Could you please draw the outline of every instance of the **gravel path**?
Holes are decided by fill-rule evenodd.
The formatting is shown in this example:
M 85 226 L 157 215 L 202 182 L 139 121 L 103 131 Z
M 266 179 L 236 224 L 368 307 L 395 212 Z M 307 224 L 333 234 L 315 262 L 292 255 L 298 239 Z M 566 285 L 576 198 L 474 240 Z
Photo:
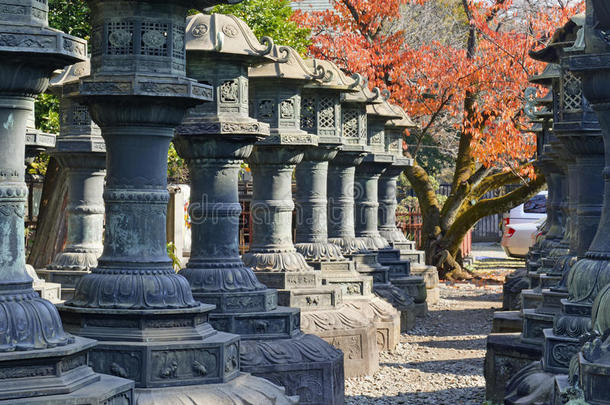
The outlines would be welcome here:
M 346 380 L 346 394 L 347 404 L 436 404 L 460 405 L 475 404 L 479 405 L 484 402 L 485 382 L 483 375 L 483 362 L 485 354 L 485 340 L 491 329 L 493 309 L 501 307 L 501 286 L 478 287 L 472 284 L 458 284 L 453 286 L 441 285 L 441 299 L 438 305 L 432 306 L 426 320 L 418 319 L 418 327 L 407 334 L 402 334 L 401 342 L 394 353 L 383 353 L 380 357 L 380 369 L 375 375 Z

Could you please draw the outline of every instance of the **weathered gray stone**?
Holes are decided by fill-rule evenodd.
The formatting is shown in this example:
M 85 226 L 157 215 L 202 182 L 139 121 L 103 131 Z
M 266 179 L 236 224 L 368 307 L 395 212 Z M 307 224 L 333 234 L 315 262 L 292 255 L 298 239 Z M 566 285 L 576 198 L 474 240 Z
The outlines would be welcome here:
M 261 45 L 244 22 L 232 16 L 198 14 L 187 19 L 187 73 L 189 77 L 210 83 L 215 89 L 213 102 L 192 109 L 178 128 L 175 140 L 176 149 L 190 166 L 191 194 L 189 209 L 192 225 L 192 244 L 189 262 L 180 273 L 190 282 L 195 300 L 217 306 L 210 315 L 210 322 L 217 330 L 238 334 L 243 338 L 240 347 L 241 370 L 268 379 L 286 388 L 288 395 L 299 395 L 302 404 L 339 403 L 343 401 L 342 384 L 337 385 L 332 373 L 343 367 L 342 354 L 316 336 L 305 335 L 300 331 L 300 309 L 278 306 L 277 291 L 269 288 L 259 282 L 252 269 L 244 265 L 239 255 L 238 239 L 240 210 L 238 194 L 238 176 L 243 160 L 249 157 L 255 142 L 269 135 L 269 125 L 248 117 L 248 66 L 268 60 L 272 42 L 266 38 L 267 46 Z M 234 27 L 225 29 L 233 35 L 224 34 L 223 27 Z
M 23 1 L 0 1 L 0 110 L 0 181 L 0 316 L 3 320 L 0 327 L 0 401 L 6 403 L 58 403 L 69 398 L 76 402 L 100 403 L 120 394 L 127 402 L 132 399 L 133 384 L 129 380 L 96 374 L 87 364 L 90 349 L 95 345 L 93 341 L 72 336 L 64 332 L 59 315 L 53 304 L 39 296 L 32 287 L 32 280 L 26 269 L 24 243 L 24 218 L 27 190 L 24 180 L 24 166 L 27 122 L 34 108 L 34 96 L 46 90 L 53 70 L 84 59 L 86 51 L 85 41 L 48 28 L 47 18 L 48 8 L 46 2 L 21 0 Z M 103 379 L 103 384 L 95 384 Z
M 302 253 L 298 252 L 292 241 L 292 213 L 294 206 L 291 189 L 293 171 L 302 160 L 306 149 L 317 147 L 319 136 L 300 130 L 302 88 L 313 81 L 323 79 L 325 71 L 321 66 L 311 70 L 292 48 L 275 46 L 273 52 L 277 62 L 263 64 L 250 69 L 251 115 L 260 121 L 270 124 L 270 136 L 256 144 L 248 160 L 253 176 L 253 198 L 251 205 L 252 232 L 250 250 L 242 257 L 246 265 L 252 267 L 261 281 L 270 287 L 280 289 L 278 300 L 281 305 L 301 308 L 301 327 L 304 332 L 315 334 L 343 351 L 345 355 L 345 376 L 354 376 L 373 373 L 379 366 L 374 323 L 370 320 L 359 315 L 357 311 L 342 304 L 342 288 L 322 285 L 320 273 L 311 267 Z
M 487 349 L 485 358 L 484 371 L 486 383 L 486 399 L 494 404 L 502 404 L 505 396 L 508 381 L 524 367 L 539 359 L 541 355 L 541 350 L 540 346 L 528 344 L 521 342 L 519 333 L 493 333 L 487 337 Z
M 328 193 L 328 227 L 329 241 L 340 247 L 344 255 L 352 260 L 357 271 L 363 275 L 373 277 L 374 292 L 386 300 L 401 313 L 401 331 L 406 331 L 414 326 L 415 318 L 413 299 L 389 282 L 389 267 L 381 266 L 377 259 L 377 254 L 369 251 L 364 240 L 356 237 L 355 233 L 354 212 L 355 207 L 354 190 L 355 169 L 362 161 L 369 151 L 367 144 L 367 131 L 366 104 L 376 97 L 360 82 L 355 86 L 360 90 L 356 93 L 343 93 L 342 98 L 341 112 L 342 118 L 342 132 L 346 143 L 329 165 L 327 195 Z M 361 77 L 355 76 L 360 81 Z
M 86 101 L 92 118 L 99 127 L 106 146 L 107 175 L 104 195 L 106 222 L 103 254 L 98 260 L 98 266 L 82 277 L 76 286 L 74 297 L 59 308 L 67 329 L 79 335 L 97 339 L 99 343 L 91 352 L 90 363 L 94 369 L 135 380 L 137 404 L 175 404 L 175 390 L 180 389 L 181 402 L 187 397 L 192 404 L 207 404 L 211 395 L 217 396 L 219 402 L 246 403 L 295 403 L 281 388 L 240 372 L 240 339 L 237 335 L 216 331 L 207 321 L 214 306 L 200 303 L 194 299 L 188 281 L 174 271 L 166 250 L 167 172 L 167 152 L 176 127 L 181 123 L 188 108 L 213 99 L 213 88 L 185 76 L 185 19 L 189 8 L 213 6 L 221 1 L 172 1 L 163 3 L 148 1 L 107 1 L 93 0 L 89 2 L 91 10 L 92 38 L 91 74 L 81 79 L 69 94 Z M 241 379 L 240 385 L 255 387 L 265 386 L 266 399 L 255 389 L 234 393 L 235 379 Z M 224 384 L 221 388 L 207 384 Z
M 303 100 L 301 106 L 301 129 L 319 136 L 319 147 L 306 150 L 303 161 L 296 167 L 297 190 L 296 194 L 297 210 L 296 249 L 303 254 L 309 264 L 322 273 L 322 281 L 325 285 L 341 287 L 345 305 L 357 311 L 361 317 L 369 319 L 375 324 L 377 346 L 380 351 L 393 351 L 399 341 L 400 331 L 400 316 L 397 310 L 372 293 L 372 277 L 361 276 L 356 270 L 353 263 L 344 257 L 339 246 L 333 244 L 328 241 L 327 215 L 328 209 L 327 182 L 329 161 L 334 159 L 344 143 L 341 128 L 341 111 L 340 98 L 341 92 L 353 92 L 358 82 L 352 83 L 337 66 L 329 62 L 314 59 L 306 62 L 313 69 L 319 66 L 325 69 L 326 73 L 321 83 L 315 82 L 306 85 L 303 91 Z
M 102 242 L 104 217 L 103 190 L 105 171 L 105 145 L 100 133 L 100 129 L 91 120 L 87 106 L 72 97 L 63 94 L 65 86 L 68 93 L 71 87 L 76 86 L 80 77 L 90 74 L 90 63 L 86 61 L 68 67 L 51 81 L 51 89 L 60 99 L 60 132 L 55 149 L 51 152 L 68 175 L 68 204 L 66 209 L 68 226 L 66 243 L 62 250 L 46 268 L 38 271 L 39 275 L 46 280 L 62 284 L 62 299 L 70 299 L 73 295 L 75 286 L 81 276 L 97 265 L 97 258 L 101 255 L 103 248 Z

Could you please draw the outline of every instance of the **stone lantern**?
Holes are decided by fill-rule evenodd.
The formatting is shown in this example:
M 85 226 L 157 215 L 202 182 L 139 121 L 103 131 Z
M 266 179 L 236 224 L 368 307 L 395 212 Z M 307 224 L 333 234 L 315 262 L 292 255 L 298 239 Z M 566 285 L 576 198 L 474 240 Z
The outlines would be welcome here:
M 344 257 L 339 246 L 329 243 L 327 223 L 328 202 L 327 187 L 329 161 L 335 158 L 345 141 L 342 136 L 340 96 L 342 92 L 353 92 L 358 83 L 350 79 L 332 62 L 313 59 L 304 62 L 313 69 L 320 65 L 327 72 L 321 82 L 309 82 L 303 90 L 301 108 L 301 128 L 307 132 L 318 135 L 319 143 L 318 148 L 311 148 L 305 151 L 304 160 L 296 167 L 296 177 L 297 189 L 296 194 L 297 210 L 296 249 L 303 254 L 309 264 L 317 270 L 321 270 L 324 284 L 341 287 L 345 304 L 355 309 L 364 317 L 371 319 L 377 328 L 377 346 L 380 351 L 391 351 L 397 346 L 400 335 L 400 314 L 388 303 L 372 293 L 373 283 L 372 277 L 362 276 L 356 271 L 353 263 Z
M 132 400 L 132 383 L 126 379 L 97 374 L 88 366 L 89 349 L 95 345 L 95 341 L 72 336 L 64 332 L 58 312 L 52 304 L 39 296 L 32 288 L 32 279 L 26 271 L 24 241 L 24 219 L 27 190 L 24 180 L 24 164 L 27 127 L 34 107 L 34 96 L 46 90 L 53 71 L 68 64 L 84 60 L 86 53 L 86 42 L 48 27 L 48 7 L 46 2 L 24 0 L 20 1 L 1 0 L 0 8 L 0 119 L 3 124 L 0 128 L 0 270 L 0 365 L 2 380 L 0 387 L 0 402 L 38 404 L 82 403 L 87 402 L 126 403 Z
M 555 309 L 552 328 L 543 329 L 544 347 L 542 361 L 525 368 L 512 380 L 506 397 L 511 400 L 522 398 L 527 389 L 538 394 L 533 399 L 552 400 L 554 385 L 559 384 L 559 392 L 566 390 L 567 381 L 566 377 L 556 378 L 554 374 L 572 374 L 574 370 L 573 357 L 581 347 L 585 338 L 591 333 L 591 321 L 595 301 L 598 295 L 610 282 L 610 265 L 608 260 L 610 248 L 605 221 L 607 208 L 604 202 L 597 232 L 584 255 L 572 265 L 567 276 L 567 297 L 562 299 L 559 310 Z M 561 54 L 563 72 L 560 90 L 565 93 L 558 101 L 556 115 L 559 131 L 557 135 L 570 151 L 574 151 L 577 160 L 579 180 L 578 190 L 579 196 L 577 215 L 577 237 L 582 236 L 580 226 L 590 229 L 591 220 L 596 214 L 595 201 L 600 201 L 598 197 L 579 197 L 584 194 L 600 187 L 590 182 L 602 180 L 590 171 L 599 170 L 601 174 L 608 170 L 608 145 L 603 113 L 607 99 L 595 90 L 604 86 L 590 80 L 599 73 L 595 69 L 599 68 L 599 54 L 592 57 L 582 54 L 584 49 L 582 39 L 589 27 L 582 28 L 583 21 L 581 16 L 577 16 L 564 27 L 563 32 L 573 31 L 574 45 Z M 605 170 L 595 164 L 589 166 L 590 162 L 600 161 L 595 156 L 600 155 L 597 123 L 588 106 L 589 101 L 598 115 L 605 146 Z M 604 197 L 603 201 L 607 201 L 610 190 L 607 177 L 605 178 Z M 553 307 L 543 305 L 537 309 L 541 312 Z M 593 206 L 581 205 L 581 201 L 592 202 Z M 577 77 L 582 75 L 582 91 Z M 576 106 L 574 100 L 580 100 L 580 105 Z M 584 167 L 587 174 L 579 174 Z M 600 367 L 594 367 L 597 374 Z
M 48 281 L 62 283 L 62 299 L 68 299 L 73 296 L 74 288 L 79 279 L 97 264 L 97 258 L 101 255 L 103 247 L 102 241 L 104 217 L 103 190 L 106 164 L 105 147 L 99 127 L 91 121 L 87 106 L 81 103 L 75 96 L 63 95 L 64 89 L 68 94 L 77 86 L 81 76 L 89 75 L 90 66 L 88 61 L 67 67 L 60 75 L 52 80 L 51 90 L 60 98 L 60 135 L 55 148 L 52 153 L 64 170 L 68 172 L 67 240 L 64 248 L 45 269 L 38 270 L 39 275 Z
M 563 143 L 563 148 L 553 145 L 554 149 L 562 151 L 560 155 L 561 160 L 568 163 L 569 190 L 571 210 L 575 214 L 569 217 L 570 228 L 558 246 L 549 253 L 551 257 L 555 251 L 555 266 L 540 276 L 540 283 L 542 302 L 536 309 L 524 309 L 523 342 L 542 344 L 544 336 L 542 330 L 553 327 L 553 317 L 561 310 L 561 299 L 568 298 L 567 281 L 569 270 L 579 257 L 584 256 L 595 234 L 599 222 L 603 197 L 602 193 L 604 158 L 603 142 L 598 121 L 586 98 L 582 94 L 582 81 L 569 70 L 566 57 L 584 51 L 584 14 L 573 18 L 561 31 L 562 37 L 553 42 L 546 48 L 536 53 L 535 58 L 550 62 L 560 62 L 561 76 L 554 92 L 557 96 L 554 110 L 553 131 L 557 140 Z M 564 255 L 557 258 L 558 253 L 567 250 Z M 540 268 L 539 273 L 543 273 L 544 269 Z
M 402 118 L 387 121 L 385 127 L 385 151 L 395 157 L 394 163 L 386 169 L 379 179 L 379 233 L 389 244 L 393 248 L 400 252 L 399 260 L 406 260 L 410 261 L 410 273 L 424 278 L 426 285 L 426 303 L 431 304 L 437 303 L 439 298 L 438 277 L 438 272 L 435 266 L 425 265 L 425 252 L 415 250 L 415 242 L 407 239 L 402 230 L 397 229 L 396 218 L 398 182 L 400 176 L 406 168 L 412 165 L 412 159 L 405 158 L 402 148 L 404 130 L 416 128 L 417 126 L 402 108 L 396 105 L 388 106 Z
M 328 227 L 329 241 L 341 248 L 343 255 L 352 260 L 358 272 L 364 275 L 373 277 L 373 286 L 374 292 L 382 297 L 401 313 L 401 331 L 406 331 L 414 326 L 415 316 L 413 300 L 407 293 L 391 284 L 389 277 L 389 267 L 383 266 L 378 262 L 378 254 L 368 250 L 365 240 L 356 237 L 355 230 L 355 212 L 354 187 L 356 166 L 360 164 L 370 150 L 367 144 L 367 121 L 366 108 L 367 104 L 377 102 L 380 96 L 380 92 L 377 88 L 374 93 L 369 90 L 360 75 L 355 75 L 357 82 L 354 86 L 358 91 L 354 93 L 346 92 L 341 95 L 341 113 L 342 135 L 345 143 L 337 155 L 329 164 L 329 169 L 327 190 L 328 202 Z
M 210 315 L 210 322 L 215 329 L 241 335 L 242 341 L 240 348 L 241 370 L 265 378 L 285 387 L 289 395 L 299 395 L 301 404 L 334 404 L 343 402 L 343 382 L 338 383 L 335 374 L 343 375 L 343 354 L 316 336 L 303 334 L 300 329 L 300 311 L 296 308 L 278 307 L 277 291 L 269 288 L 259 282 L 252 269 L 244 265 L 239 255 L 238 237 L 240 208 L 238 194 L 238 176 L 242 161 L 250 156 L 254 143 L 269 136 L 269 125 L 249 117 L 248 66 L 271 60 L 272 42 L 266 37 L 266 46 L 261 45 L 245 23 L 235 17 L 218 14 L 208 15 L 198 14 L 187 19 L 186 47 L 188 76 L 211 84 L 215 89 L 213 102 L 192 109 L 178 128 L 175 143 L 178 152 L 188 163 L 191 176 L 191 196 L 189 212 L 192 222 L 192 248 L 188 264 L 180 273 L 188 280 L 193 290 L 194 298 L 204 303 L 217 305 Z
M 292 212 L 294 208 L 291 189 L 293 170 L 302 160 L 307 148 L 317 147 L 319 137 L 301 130 L 301 90 L 307 83 L 324 78 L 325 70 L 320 66 L 313 72 L 292 48 L 275 46 L 273 52 L 277 62 L 259 65 L 250 69 L 251 115 L 256 119 L 270 124 L 270 136 L 256 144 L 248 161 L 253 175 L 253 197 L 251 205 L 252 237 L 249 251 L 242 257 L 246 265 L 254 269 L 260 281 L 268 286 L 279 290 L 279 304 L 301 308 L 301 327 L 304 332 L 318 335 L 344 352 L 345 372 L 346 376 L 369 374 L 378 369 L 378 355 L 376 343 L 376 329 L 371 320 L 361 316 L 357 311 L 344 305 L 341 287 L 323 286 L 320 272 L 309 266 L 304 256 L 296 250 L 292 240 Z
M 368 135 L 368 145 L 371 151 L 356 168 L 354 189 L 355 197 L 355 235 L 365 241 L 368 249 L 378 254 L 378 259 L 381 264 L 390 268 L 390 280 L 392 284 L 408 293 L 414 299 L 416 316 L 423 316 L 427 313 L 426 288 L 423 278 L 410 275 L 410 262 L 400 259 L 400 250 L 392 248 L 386 239 L 381 236 L 378 229 L 379 211 L 378 192 L 381 175 L 394 165 L 398 156 L 386 152 L 385 135 L 385 127 L 388 121 L 401 118 L 400 114 L 392 109 L 384 99 L 378 99 L 377 102 L 367 105 Z M 405 160 L 401 160 L 399 164 L 404 164 Z M 407 160 L 408 165 L 413 161 Z
M 586 46 L 584 54 L 569 57 L 569 69 L 580 77 L 583 83 L 583 94 L 590 103 L 597 115 L 601 126 L 605 149 L 604 188 L 604 201 L 600 223 L 594 238 L 584 258 L 580 260 L 572 267 L 568 281 L 568 289 L 572 303 L 576 297 L 585 309 L 592 303 L 592 299 L 599 292 L 591 308 L 591 325 L 573 321 L 571 325 L 577 324 L 580 330 L 586 329 L 589 333 L 584 337 L 585 343 L 578 355 L 571 359 L 568 376 L 559 376 L 555 378 L 554 400 L 558 401 L 580 391 L 583 400 L 591 404 L 606 404 L 610 395 L 610 363 L 609 336 L 610 324 L 608 315 L 610 311 L 609 300 L 610 284 L 610 240 L 608 234 L 610 215 L 610 179 L 608 175 L 610 168 L 610 92 L 610 45 L 606 34 L 610 28 L 610 11 L 607 2 L 588 0 L 584 36 Z M 572 384 L 572 389 L 568 390 L 568 384 Z
M 186 77 L 185 22 L 188 9 L 213 6 L 217 1 L 174 0 L 166 1 L 91 0 L 92 45 L 90 75 L 82 78 L 72 92 L 64 92 L 64 96 L 75 96 L 87 105 L 93 121 L 99 126 L 106 146 L 106 182 L 104 190 L 106 221 L 103 252 L 91 273 L 83 275 L 76 286 L 73 298 L 59 308 L 66 328 L 77 335 L 98 339 L 98 345 L 91 351 L 90 362 L 94 369 L 135 380 L 137 404 L 180 403 L 205 404 L 214 402 L 249 403 L 293 403 L 280 388 L 265 380 L 240 373 L 239 336 L 214 330 L 208 321 L 213 305 L 199 303 L 193 297 L 189 283 L 183 276 L 176 274 L 167 253 L 166 237 L 167 189 L 167 152 L 176 127 L 181 123 L 188 108 L 213 99 L 213 88 Z

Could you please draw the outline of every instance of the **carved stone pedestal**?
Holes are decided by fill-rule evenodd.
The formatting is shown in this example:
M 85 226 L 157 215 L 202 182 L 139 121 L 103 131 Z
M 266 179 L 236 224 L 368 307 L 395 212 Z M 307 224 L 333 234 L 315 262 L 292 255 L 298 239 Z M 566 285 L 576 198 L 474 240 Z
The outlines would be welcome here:
M 64 248 L 45 269 L 39 269 L 38 274 L 46 280 L 62 284 L 62 299 L 66 300 L 72 298 L 76 284 L 81 277 L 97 265 L 97 258 L 101 255 L 103 248 L 102 242 L 104 215 L 103 192 L 106 162 L 105 145 L 98 126 L 92 123 L 87 106 L 78 101 L 74 95 L 70 96 L 71 87 L 77 86 L 79 78 L 90 73 L 89 61 L 67 67 L 63 73 L 53 79 L 51 88 L 56 95 L 60 97 L 60 107 L 61 127 L 56 146 L 52 153 L 64 170 L 68 172 L 67 240 Z M 64 86 L 67 92 L 64 96 Z
M 104 193 L 106 220 L 103 255 L 98 259 L 98 266 L 79 280 L 73 298 L 59 308 L 67 329 L 79 335 L 98 339 L 98 345 L 92 350 L 90 362 L 94 369 L 135 380 L 137 405 L 176 404 L 176 390 L 192 404 L 208 404 L 210 398 L 235 404 L 258 403 L 296 403 L 295 399 L 286 396 L 284 390 L 261 379 L 240 372 L 240 339 L 238 335 L 216 331 L 207 320 L 214 307 L 194 300 L 188 280 L 174 271 L 166 246 L 166 217 L 169 194 L 167 190 L 167 152 L 176 127 L 181 123 L 188 108 L 213 99 L 213 87 L 185 77 L 185 19 L 189 8 L 203 8 L 219 3 L 212 1 L 171 1 L 162 3 L 150 1 L 113 1 L 91 0 L 90 4 L 92 17 L 92 46 L 91 75 L 81 79 L 77 90 L 88 105 L 92 117 L 101 129 L 107 152 L 107 177 Z
M 259 43 L 244 22 L 232 16 L 198 14 L 187 19 L 187 72 L 190 77 L 209 83 L 215 87 L 214 101 L 192 109 L 178 128 L 174 143 L 179 154 L 189 165 L 191 181 L 189 211 L 192 227 L 192 242 L 190 259 L 186 267 L 179 272 L 189 281 L 196 301 L 217 306 L 209 315 L 211 326 L 220 331 L 239 334 L 242 339 L 240 350 L 241 370 L 269 380 L 286 388 L 288 395 L 299 395 L 301 404 L 343 403 L 342 383 L 337 386 L 333 373 L 343 373 L 342 354 L 318 337 L 301 333 L 299 309 L 278 306 L 278 295 L 276 290 L 268 288 L 258 280 L 252 269 L 244 265 L 240 257 L 238 240 L 240 211 L 238 192 L 238 175 L 244 160 L 250 156 L 255 142 L 269 135 L 269 125 L 248 117 L 248 65 L 270 60 L 271 42 L 265 47 Z M 217 32 L 222 32 L 223 27 L 235 27 L 234 35 L 219 39 Z M 213 27 L 210 35 L 199 35 L 202 26 Z
M 401 333 L 410 330 L 415 325 L 415 310 L 412 298 L 403 291 L 392 285 L 389 280 L 389 268 L 380 265 L 377 259 L 377 254 L 368 251 L 365 242 L 361 239 L 356 238 L 354 224 L 354 187 L 355 167 L 363 158 L 364 154 L 362 148 L 358 146 L 345 146 L 334 160 L 330 162 L 328 179 L 329 215 L 328 225 L 329 241 L 341 247 L 343 254 L 352 261 L 357 271 L 362 275 L 373 279 L 373 291 L 384 299 L 400 312 L 400 327 Z
M 506 393 L 507 382 L 523 368 L 535 361 L 539 360 L 542 354 L 542 349 L 537 345 L 528 344 L 521 341 L 519 333 L 492 333 L 487 338 L 487 343 L 484 367 L 484 374 L 486 382 L 486 399 L 494 404 L 502 404 Z
M 41 297 L 34 290 L 25 264 L 24 229 L 25 206 L 28 190 L 24 181 L 26 126 L 34 107 L 34 96 L 43 92 L 53 71 L 65 65 L 83 60 L 86 55 L 85 41 L 48 28 L 47 19 L 48 8 L 46 2 L 32 1 L 11 2 L 2 0 L 0 4 L 0 37 L 5 38 L 0 44 L 0 123 L 0 187 L 0 320 L 0 402 L 7 404 L 112 403 L 128 403 L 132 401 L 133 385 L 129 380 L 96 374 L 88 365 L 89 350 L 95 345 L 94 341 L 72 336 L 64 332 L 59 315 L 54 305 Z
M 278 289 L 278 304 L 301 308 L 301 327 L 304 332 L 315 334 L 344 352 L 345 376 L 372 374 L 378 367 L 378 354 L 376 347 L 375 327 L 371 321 L 359 315 L 355 310 L 345 307 L 342 301 L 342 293 L 339 287 L 323 286 L 320 272 L 309 266 L 305 258 L 295 247 L 292 240 L 292 212 L 294 208 L 291 187 L 293 170 L 302 160 L 306 149 L 317 147 L 318 137 L 300 130 L 301 102 L 302 86 L 324 75 L 324 69 L 311 70 L 292 48 L 280 47 L 274 51 L 282 57 L 280 61 L 255 67 L 250 70 L 252 111 L 254 118 L 270 124 L 271 136 L 255 144 L 254 151 L 248 160 L 253 176 L 253 198 L 251 204 L 252 235 L 249 252 L 243 255 L 244 263 L 255 271 L 260 281 L 269 287 Z

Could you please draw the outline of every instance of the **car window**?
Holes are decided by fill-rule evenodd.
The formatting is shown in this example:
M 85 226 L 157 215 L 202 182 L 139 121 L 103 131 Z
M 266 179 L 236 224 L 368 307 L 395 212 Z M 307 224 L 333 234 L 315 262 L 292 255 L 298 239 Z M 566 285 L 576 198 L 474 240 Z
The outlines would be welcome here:
M 546 212 L 546 195 L 536 195 L 524 204 L 524 213 L 528 213 L 545 214 Z

